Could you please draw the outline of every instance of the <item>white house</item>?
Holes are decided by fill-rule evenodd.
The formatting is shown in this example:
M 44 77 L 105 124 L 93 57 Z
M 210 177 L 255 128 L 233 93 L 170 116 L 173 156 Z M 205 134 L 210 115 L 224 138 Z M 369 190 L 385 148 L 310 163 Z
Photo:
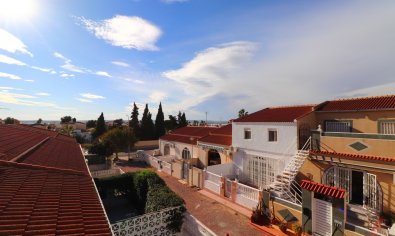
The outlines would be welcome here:
M 277 175 L 283 172 L 286 167 L 295 157 L 300 147 L 308 139 L 314 116 L 314 105 L 303 105 L 301 106 L 277 107 L 267 108 L 256 112 L 244 117 L 234 120 L 232 124 L 232 140 L 233 160 L 237 170 L 237 177 L 241 181 L 258 188 L 266 188 L 275 182 Z

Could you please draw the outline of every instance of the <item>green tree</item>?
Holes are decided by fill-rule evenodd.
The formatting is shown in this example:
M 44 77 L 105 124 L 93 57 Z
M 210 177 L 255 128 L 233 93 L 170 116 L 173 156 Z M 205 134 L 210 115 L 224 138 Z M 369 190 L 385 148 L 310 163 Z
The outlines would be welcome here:
M 5 117 L 4 123 L 7 124 L 15 124 L 17 120 L 15 118 L 7 117 L 6 119 Z
M 65 117 L 61 117 L 61 123 L 68 123 L 72 121 L 72 117 L 70 116 L 63 116 Z
M 99 137 L 106 132 L 107 128 L 106 129 L 105 121 L 103 113 L 103 111 L 97 120 L 96 125 L 97 123 L 95 130 L 92 135 L 93 138 L 95 139 Z
M 42 119 L 40 117 L 36 122 L 35 124 L 41 124 L 42 123 Z
M 115 119 L 113 122 L 113 126 L 115 127 L 119 127 L 117 128 L 122 127 L 123 123 L 123 119 L 119 118 L 121 119 Z
M 248 115 L 248 113 L 249 112 L 245 111 L 244 107 L 243 109 L 240 109 L 238 113 L 238 117 L 240 118 Z
M 60 130 L 60 133 L 70 136 L 74 129 L 72 126 L 66 125 Z
M 86 124 L 86 127 L 89 128 L 95 128 L 97 124 L 97 121 L 95 120 L 88 120 Z
M 162 110 L 162 106 L 160 102 L 158 110 L 156 117 L 155 124 L 155 139 L 157 139 L 162 136 L 166 133 L 164 117 L 164 115 Z
M 188 125 L 188 121 L 186 119 L 185 113 L 181 113 L 183 114 L 181 115 L 180 116 L 181 112 L 179 112 L 179 117 L 178 115 L 179 119 L 178 124 L 179 129 L 180 127 L 184 127 Z
M 178 126 L 177 118 L 175 116 L 171 115 L 169 115 L 169 119 L 167 120 L 165 120 L 165 127 L 167 132 L 171 131 L 177 128 Z
M 108 131 L 101 136 L 102 141 L 105 145 L 109 145 L 115 153 L 116 154 L 116 158 L 118 158 L 118 153 L 123 150 L 127 148 L 129 144 L 132 148 L 137 141 L 133 133 L 126 127 L 122 127 L 124 128 L 118 128 L 112 129 Z
M 154 138 L 154 127 L 151 115 L 148 108 L 148 104 L 146 104 L 143 114 L 141 122 L 141 140 L 150 140 Z
M 139 114 L 138 109 L 139 109 L 134 102 L 133 109 L 131 115 L 131 119 L 129 123 L 129 127 L 131 127 L 134 132 L 135 135 L 137 139 L 139 139 L 141 138 L 141 134 L 139 121 L 138 118 Z

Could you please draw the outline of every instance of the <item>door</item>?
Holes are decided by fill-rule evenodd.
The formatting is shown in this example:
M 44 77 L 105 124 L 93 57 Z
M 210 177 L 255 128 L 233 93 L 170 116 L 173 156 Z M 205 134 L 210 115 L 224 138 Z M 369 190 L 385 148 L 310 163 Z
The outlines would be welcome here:
M 313 222 L 312 227 L 313 235 L 322 236 L 331 236 L 332 234 L 332 204 L 329 202 L 324 201 L 316 198 L 313 198 L 312 210 L 313 214 Z
M 363 179 L 364 173 L 359 171 L 352 171 L 352 177 L 351 196 L 350 203 L 354 204 L 363 205 L 364 188 Z

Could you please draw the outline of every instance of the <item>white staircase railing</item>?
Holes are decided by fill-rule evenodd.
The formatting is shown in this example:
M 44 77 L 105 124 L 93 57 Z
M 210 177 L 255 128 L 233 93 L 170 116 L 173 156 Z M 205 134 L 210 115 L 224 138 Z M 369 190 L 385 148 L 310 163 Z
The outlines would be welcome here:
M 281 174 L 277 176 L 276 181 L 270 186 L 273 192 L 280 197 L 297 204 L 301 204 L 302 195 L 301 188 L 295 180 L 296 176 L 309 154 L 309 150 L 311 149 L 311 138 L 310 136 L 304 145 L 296 154 L 288 164 L 284 170 Z

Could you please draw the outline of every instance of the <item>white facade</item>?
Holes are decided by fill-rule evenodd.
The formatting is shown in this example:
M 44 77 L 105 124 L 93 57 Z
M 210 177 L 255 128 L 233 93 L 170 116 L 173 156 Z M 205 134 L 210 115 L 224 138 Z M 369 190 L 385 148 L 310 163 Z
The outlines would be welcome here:
M 235 152 L 233 156 L 234 163 L 237 167 L 240 180 L 248 182 L 258 187 L 264 188 L 274 182 L 276 175 L 280 174 L 288 163 L 297 152 L 297 122 L 280 123 L 270 122 L 233 122 L 232 127 L 232 144 Z M 272 131 L 271 141 L 269 139 L 269 131 Z M 272 134 L 274 130 L 275 135 Z

